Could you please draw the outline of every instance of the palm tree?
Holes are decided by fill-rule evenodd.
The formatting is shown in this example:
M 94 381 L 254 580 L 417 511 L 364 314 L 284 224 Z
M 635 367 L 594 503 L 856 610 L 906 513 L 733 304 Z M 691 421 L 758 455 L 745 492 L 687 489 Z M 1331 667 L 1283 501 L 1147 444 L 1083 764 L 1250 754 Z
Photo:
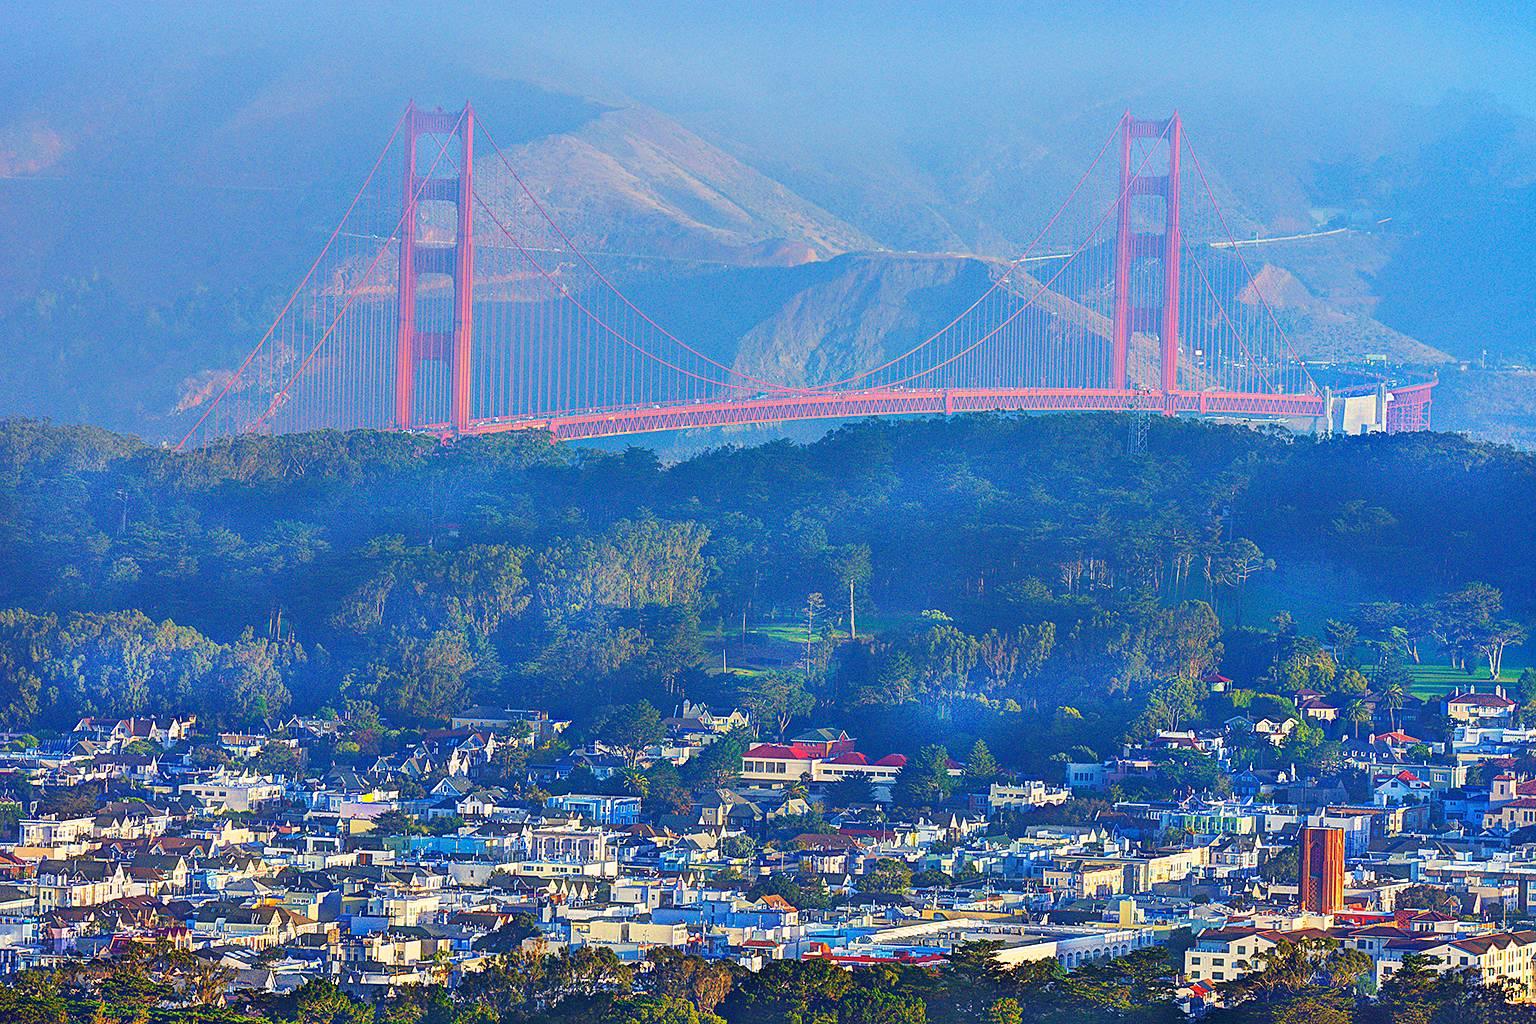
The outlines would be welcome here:
M 631 792 L 644 798 L 649 794 L 650 781 L 647 775 L 637 767 L 632 767 L 625 770 L 622 775 L 623 781 L 626 787 Z
M 439 945 L 431 956 L 431 975 L 437 985 L 445 985 L 453 969 L 453 959 L 446 945 Z
M 1372 713 L 1368 704 L 1362 698 L 1355 698 L 1348 703 L 1345 710 L 1345 718 L 1354 725 L 1354 738 L 1358 741 L 1358 733 L 1360 724 L 1371 721 Z
M 1394 681 L 1382 689 L 1382 698 L 1389 711 L 1389 715 L 1393 732 L 1397 730 L 1395 716 L 1397 711 L 1403 708 L 1405 703 L 1406 693 L 1401 683 Z

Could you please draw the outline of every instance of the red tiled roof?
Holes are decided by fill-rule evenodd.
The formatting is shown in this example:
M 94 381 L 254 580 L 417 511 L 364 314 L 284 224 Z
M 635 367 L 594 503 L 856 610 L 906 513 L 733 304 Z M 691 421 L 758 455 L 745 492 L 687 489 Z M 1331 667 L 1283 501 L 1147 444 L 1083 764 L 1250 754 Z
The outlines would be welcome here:
M 878 766 L 902 768 L 907 763 L 907 759 L 905 755 L 893 753 L 877 760 L 874 764 Z
M 1395 778 L 1404 782 L 1416 782 L 1420 781 L 1418 776 L 1408 769 L 1404 769 L 1396 774 Z
M 750 748 L 745 752 L 744 757 L 788 760 L 811 760 L 819 756 L 813 751 L 798 744 L 789 745 L 769 744 L 763 744 Z
M 1457 704 L 1486 707 L 1515 707 L 1515 702 L 1506 697 L 1496 694 L 1472 692 L 1454 694 L 1447 698 L 1447 704 Z
M 1393 731 L 1376 735 L 1376 740 L 1384 740 L 1395 743 L 1408 744 L 1420 742 L 1418 739 L 1400 731 Z

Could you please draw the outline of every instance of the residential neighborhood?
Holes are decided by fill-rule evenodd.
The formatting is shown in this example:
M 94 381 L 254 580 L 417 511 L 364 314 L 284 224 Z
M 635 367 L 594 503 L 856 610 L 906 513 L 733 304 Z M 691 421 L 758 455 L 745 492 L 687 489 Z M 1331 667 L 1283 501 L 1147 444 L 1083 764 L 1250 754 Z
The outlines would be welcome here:
M 622 964 L 647 965 L 663 949 L 756 971 L 777 960 L 818 960 L 856 971 L 880 964 L 939 965 L 982 942 L 1004 966 L 1052 960 L 1068 971 L 1154 946 L 1180 951 L 1179 1005 L 1198 1016 L 1287 944 L 1331 943 L 1369 958 L 1372 985 L 1382 985 L 1412 956 L 1446 971 L 1472 970 L 1525 999 L 1536 994 L 1536 779 L 1526 774 L 1531 736 L 1514 724 L 1503 693 L 1466 690 L 1433 702 L 1410 700 L 1358 737 L 1337 723 L 1344 759 L 1333 776 L 1234 767 L 1237 753 L 1319 715 L 1321 694 L 1295 693 L 1296 719 L 1231 717 L 1218 727 L 1159 731 L 1100 763 L 1067 763 L 1055 781 L 1003 773 L 979 742 L 964 762 L 871 751 L 836 726 L 817 726 L 766 739 L 748 711 L 682 703 L 669 715 L 639 713 L 640 725 L 571 742 L 569 724 L 540 711 L 478 707 L 389 749 L 337 757 L 355 726 L 335 719 L 291 717 L 262 732 L 204 734 L 196 719 L 84 719 L 68 734 L 45 742 L 11 736 L 0 756 L 0 772 L 34 797 L 10 806 L 11 836 L 0 848 L 0 974 L 120 956 L 125 947 L 174 948 L 223 971 L 230 1002 L 278 997 L 319 978 L 362 1000 L 388 999 L 414 986 L 462 983 L 507 950 L 602 951 Z M 1409 730 L 1444 721 L 1445 739 L 1417 739 Z M 922 784 L 940 796 L 917 803 L 909 793 Z M 1204 763 L 1217 785 L 1189 784 Z

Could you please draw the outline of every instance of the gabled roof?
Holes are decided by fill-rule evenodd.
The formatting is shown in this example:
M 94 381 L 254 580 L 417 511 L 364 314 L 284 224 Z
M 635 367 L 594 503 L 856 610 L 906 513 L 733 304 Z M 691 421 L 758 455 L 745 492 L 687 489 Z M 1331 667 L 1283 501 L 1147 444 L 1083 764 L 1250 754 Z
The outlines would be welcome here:
M 1377 776 L 1375 781 L 1377 785 L 1384 785 L 1396 781 L 1412 786 L 1424 787 L 1429 785 L 1410 770 L 1404 769 L 1394 774 Z
M 849 738 L 845 731 L 828 728 L 819 728 L 803 732 L 793 738 L 793 743 L 824 743 L 835 742 Z
M 1455 704 L 1469 706 L 1501 708 L 1512 708 L 1516 706 L 1514 701 L 1495 693 L 1481 693 L 1475 692 L 1469 692 L 1452 694 L 1446 698 L 1447 705 Z

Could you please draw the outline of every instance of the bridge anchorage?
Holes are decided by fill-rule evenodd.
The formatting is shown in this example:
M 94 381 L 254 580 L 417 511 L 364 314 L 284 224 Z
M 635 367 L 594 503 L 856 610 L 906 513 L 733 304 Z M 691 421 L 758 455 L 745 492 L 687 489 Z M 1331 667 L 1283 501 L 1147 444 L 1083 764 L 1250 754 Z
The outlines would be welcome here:
M 1284 420 L 1319 432 L 1428 429 L 1433 384 L 1321 387 L 1289 341 L 1283 314 L 1266 299 L 1263 275 L 1248 264 L 1177 114 L 1162 121 L 1123 116 L 1055 213 L 1016 260 L 994 263 L 982 294 L 958 303 L 915 339 L 891 340 L 874 366 L 840 368 L 821 379 L 775 379 L 742 354 L 729 363 L 669 331 L 625 294 L 616 274 L 563 229 L 468 104 L 458 111 L 427 110 L 409 104 L 339 223 L 255 348 L 196 410 L 180 448 L 246 433 L 361 428 L 427 431 L 447 438 L 519 430 L 546 431 L 557 440 L 793 420 L 990 411 L 1110 411 Z

